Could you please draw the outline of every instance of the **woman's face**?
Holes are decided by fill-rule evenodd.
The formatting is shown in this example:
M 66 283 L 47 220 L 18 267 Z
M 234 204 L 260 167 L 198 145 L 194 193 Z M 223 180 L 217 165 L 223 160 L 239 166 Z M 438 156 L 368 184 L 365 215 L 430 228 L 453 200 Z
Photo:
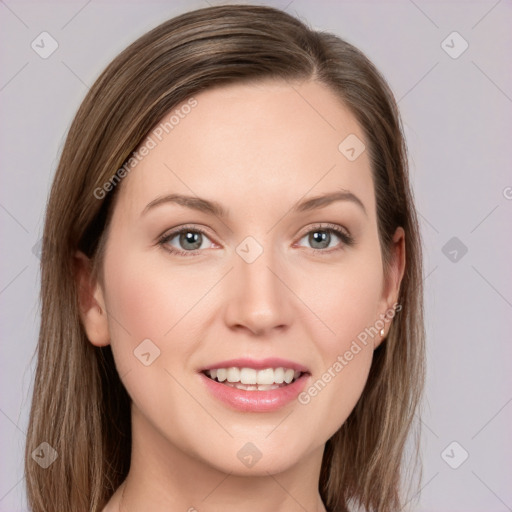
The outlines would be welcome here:
M 159 441 L 159 450 L 175 449 L 226 473 L 262 474 L 279 472 L 318 452 L 346 420 L 363 391 L 382 326 L 389 330 L 389 311 L 395 301 L 403 269 L 398 265 L 393 282 L 385 284 L 378 236 L 375 199 L 368 152 L 363 148 L 364 134 L 352 115 L 326 86 L 311 81 L 293 85 L 269 81 L 254 85 L 234 85 L 203 91 L 190 108 L 179 107 L 174 121 L 156 128 L 145 146 L 152 147 L 121 183 L 105 249 L 103 286 L 97 286 L 93 295 L 108 316 L 84 318 L 90 342 L 99 345 L 111 343 L 118 372 L 133 402 L 133 428 Z M 292 375 L 298 379 L 289 385 L 282 381 Z M 230 380 L 254 386 L 245 390 Z M 208 377 L 204 369 L 219 369 Z M 226 380 L 222 383 L 211 380 L 212 375 Z

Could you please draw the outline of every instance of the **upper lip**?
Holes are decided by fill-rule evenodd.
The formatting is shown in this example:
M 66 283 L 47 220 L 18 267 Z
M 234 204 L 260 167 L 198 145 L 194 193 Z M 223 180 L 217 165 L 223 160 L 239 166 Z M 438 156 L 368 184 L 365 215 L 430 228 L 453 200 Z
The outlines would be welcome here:
M 310 371 L 303 365 L 296 362 L 280 358 L 271 357 L 273 358 L 258 359 L 242 358 L 221 361 L 204 367 L 200 369 L 200 372 L 214 369 L 234 367 L 243 368 L 251 368 L 259 370 L 269 368 L 278 368 L 280 367 L 287 368 L 306 373 Z

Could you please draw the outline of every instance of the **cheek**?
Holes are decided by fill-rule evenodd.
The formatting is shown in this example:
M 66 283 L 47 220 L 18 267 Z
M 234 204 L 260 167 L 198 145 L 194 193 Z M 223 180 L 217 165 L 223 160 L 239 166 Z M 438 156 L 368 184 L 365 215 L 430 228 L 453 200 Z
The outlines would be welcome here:
M 122 332 L 121 326 L 125 328 L 125 336 L 129 332 L 134 343 L 140 338 L 161 338 L 172 325 L 173 321 L 172 309 L 176 302 L 176 293 L 171 283 L 164 283 L 162 279 L 158 279 L 158 274 L 146 265 L 136 262 L 132 259 L 127 258 L 122 260 L 111 269 L 108 275 L 108 305 L 114 321 L 109 323 L 116 332 Z
M 372 256 L 353 253 L 335 268 L 327 265 L 324 269 L 317 268 L 308 273 L 310 279 L 303 281 L 298 294 L 305 304 L 315 315 L 310 315 L 312 319 L 309 323 L 315 331 L 316 335 L 312 338 L 319 341 L 321 352 L 326 358 L 324 364 L 331 364 L 334 357 L 348 349 L 353 339 L 364 338 L 365 329 L 372 327 L 379 317 L 378 306 L 381 293 L 382 271 L 380 265 L 380 261 Z M 365 340 L 371 345 L 371 338 Z
M 134 357 L 134 351 L 143 341 L 148 339 L 165 355 L 167 341 L 172 337 L 174 327 L 185 314 L 184 304 L 188 303 L 187 298 L 187 288 L 164 273 L 152 260 L 142 253 L 126 251 L 121 256 L 114 248 L 105 259 L 106 293 L 106 303 L 109 314 L 109 324 L 112 348 L 118 364 L 129 368 L 138 362 Z
M 382 273 L 379 260 L 370 255 L 366 257 L 361 252 L 357 257 L 357 262 L 355 256 L 339 266 L 339 272 L 335 272 L 330 268 L 324 272 L 317 269 L 314 279 L 310 279 L 303 285 L 301 297 L 321 321 L 312 316 L 309 324 L 318 352 L 322 358 L 321 366 L 298 401 L 307 408 L 311 407 L 311 413 L 318 417 L 327 418 L 323 426 L 327 437 L 333 434 L 345 421 L 355 406 L 362 393 L 367 380 L 373 357 L 373 341 L 378 339 L 378 330 L 371 330 L 378 318 L 377 306 L 380 297 Z M 310 287 L 313 281 L 316 288 Z
M 331 280 L 331 284 L 336 284 L 336 291 L 324 295 L 318 304 L 323 320 L 330 330 L 326 330 L 323 326 L 316 329 L 316 348 L 321 357 L 321 365 L 310 379 L 309 384 L 299 398 L 299 402 L 305 406 L 315 418 L 326 418 L 322 423 L 322 433 L 326 439 L 333 435 L 346 420 L 359 400 L 368 378 L 373 356 L 373 338 L 364 331 L 375 323 L 375 301 L 377 294 L 371 292 L 372 280 L 367 277 L 358 279 L 354 276 L 345 276 L 335 280 Z
M 371 347 L 358 344 L 350 344 L 349 348 L 333 355 L 331 362 L 318 374 L 311 377 L 309 384 L 299 396 L 299 403 L 305 407 L 308 415 L 317 419 L 322 418 L 321 425 L 322 437 L 327 440 L 344 424 L 359 400 L 366 384 L 372 360 L 373 351 Z
M 146 254 L 126 251 L 122 253 L 113 249 L 105 259 L 106 297 L 113 355 L 118 373 L 132 400 L 146 417 L 158 418 L 162 425 L 173 423 L 173 411 L 185 409 L 186 397 L 181 387 L 173 378 L 187 363 L 196 346 L 190 334 L 187 312 L 198 299 L 193 287 L 186 287 L 184 282 L 179 280 L 179 269 L 171 272 Z
M 201 301 L 218 278 L 210 272 L 199 273 L 171 262 L 163 255 L 149 255 L 142 251 L 118 251 L 112 243 L 112 250 L 105 259 L 106 295 L 107 308 L 110 314 L 109 323 L 112 349 L 120 372 L 125 372 L 132 368 L 138 369 L 141 363 L 134 358 L 134 352 L 144 340 L 150 339 L 160 351 L 160 356 L 155 361 L 155 366 L 162 366 L 170 370 L 187 365 L 190 357 L 197 349 L 197 345 L 201 339 L 200 333 L 201 325 L 197 317 L 205 318 L 204 306 L 208 301 Z

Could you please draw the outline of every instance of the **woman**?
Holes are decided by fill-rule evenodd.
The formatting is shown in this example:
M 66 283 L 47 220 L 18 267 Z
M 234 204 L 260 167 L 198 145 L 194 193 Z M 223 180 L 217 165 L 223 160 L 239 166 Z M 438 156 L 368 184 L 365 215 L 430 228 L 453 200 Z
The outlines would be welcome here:
M 42 318 L 34 392 L 26 450 L 28 500 L 33 511 L 287 510 L 345 511 L 357 505 L 364 510 L 394 511 L 403 507 L 404 448 L 421 395 L 424 375 L 424 342 L 421 243 L 407 169 L 406 150 L 395 100 L 383 77 L 360 51 L 334 35 L 316 32 L 284 12 L 269 7 L 234 5 L 195 10 L 165 22 L 130 45 L 102 73 L 81 105 L 68 134 L 48 202 L 42 252 Z

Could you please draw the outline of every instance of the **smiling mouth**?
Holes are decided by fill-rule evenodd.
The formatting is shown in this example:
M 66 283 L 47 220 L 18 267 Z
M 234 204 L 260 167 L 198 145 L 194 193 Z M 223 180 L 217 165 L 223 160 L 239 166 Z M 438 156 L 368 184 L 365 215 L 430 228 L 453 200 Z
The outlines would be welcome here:
M 212 380 L 230 387 L 242 390 L 251 391 L 268 391 L 285 387 L 294 382 L 307 372 L 303 372 L 289 368 L 280 367 L 276 368 L 267 368 L 259 370 L 248 368 L 229 367 L 207 370 L 201 372 Z

